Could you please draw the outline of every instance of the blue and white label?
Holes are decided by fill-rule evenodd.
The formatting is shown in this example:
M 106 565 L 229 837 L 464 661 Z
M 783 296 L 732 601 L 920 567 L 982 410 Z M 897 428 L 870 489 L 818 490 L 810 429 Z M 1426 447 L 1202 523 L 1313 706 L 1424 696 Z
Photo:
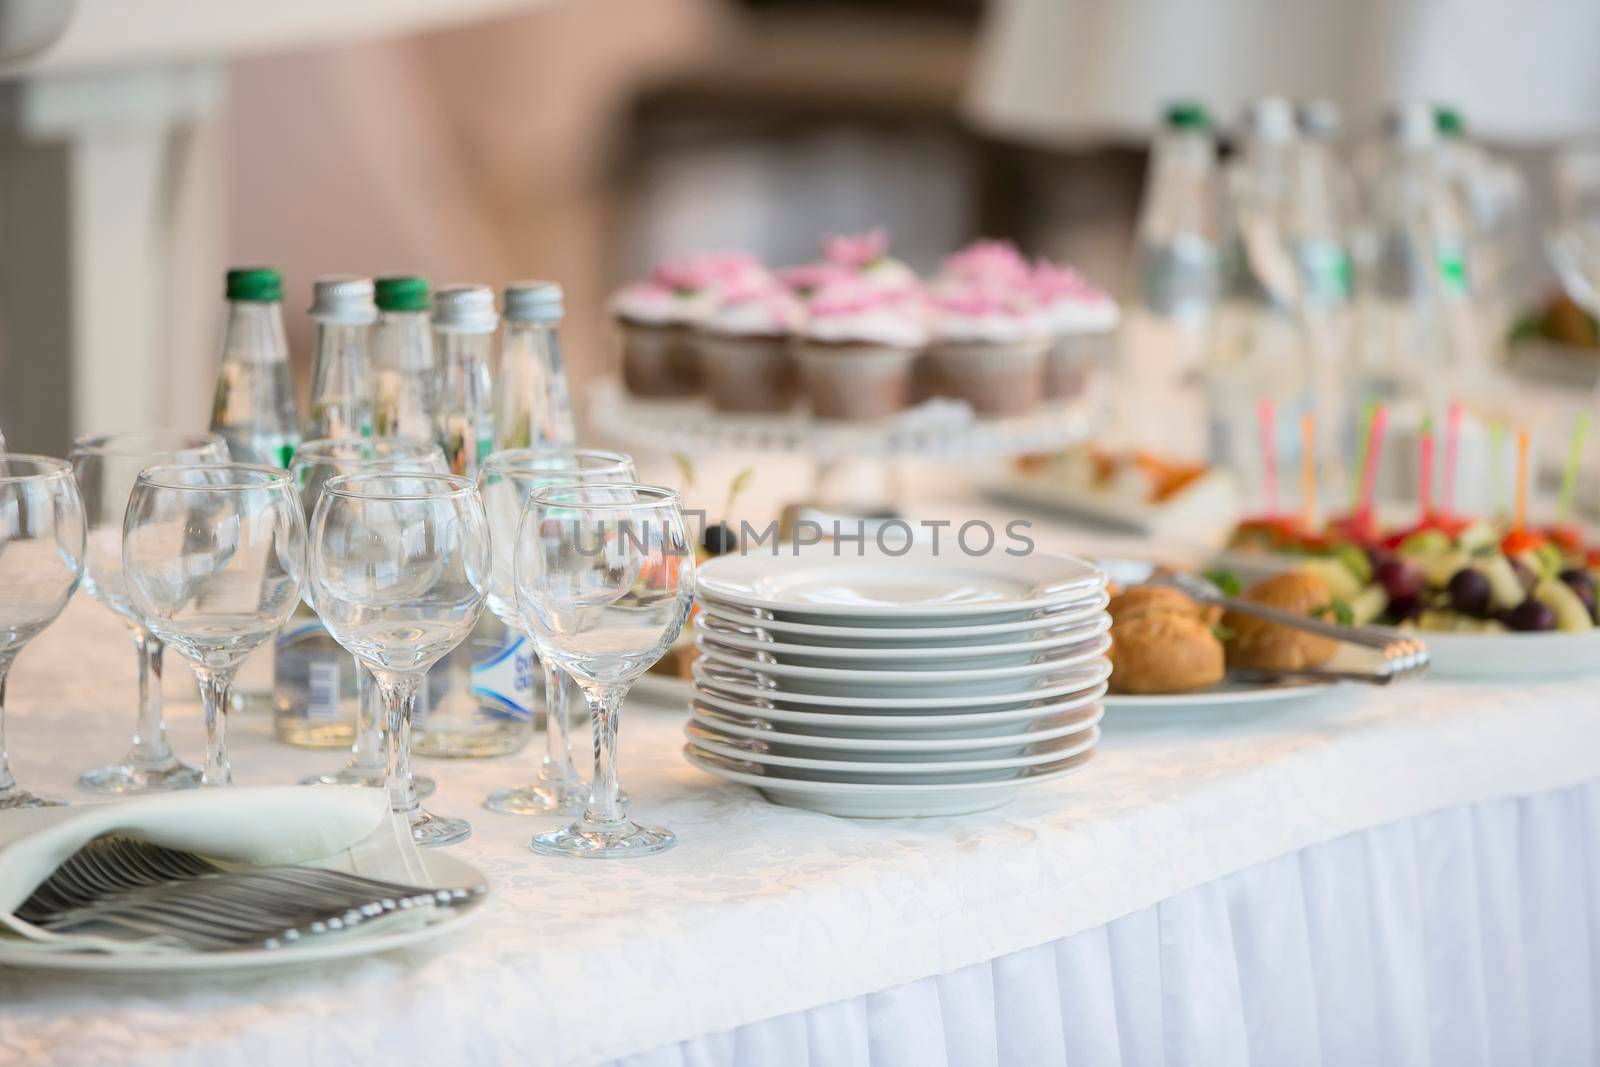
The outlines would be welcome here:
M 531 721 L 534 714 L 534 694 L 535 656 L 531 645 L 523 635 L 507 632 L 504 643 L 486 654 L 481 653 L 474 658 L 472 669 L 472 691 L 480 706 L 494 714 Z

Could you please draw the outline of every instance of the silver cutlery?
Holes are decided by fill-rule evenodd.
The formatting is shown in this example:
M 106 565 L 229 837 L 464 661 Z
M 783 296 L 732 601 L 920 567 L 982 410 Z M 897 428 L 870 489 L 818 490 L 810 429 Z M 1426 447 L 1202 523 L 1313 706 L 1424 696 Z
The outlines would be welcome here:
M 66 860 L 16 911 L 16 917 L 56 936 L 105 935 L 206 951 L 284 947 L 309 937 L 328 935 L 403 913 L 474 905 L 485 893 L 486 887 L 435 889 L 404 885 L 331 870 L 293 866 L 225 870 L 194 854 L 124 838 L 108 837 L 91 842 Z

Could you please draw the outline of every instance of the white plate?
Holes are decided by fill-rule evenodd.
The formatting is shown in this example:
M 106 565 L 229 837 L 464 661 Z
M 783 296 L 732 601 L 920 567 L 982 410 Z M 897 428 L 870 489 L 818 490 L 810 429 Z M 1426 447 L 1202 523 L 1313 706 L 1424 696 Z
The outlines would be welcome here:
M 954 738 L 848 737 L 821 736 L 784 730 L 770 721 L 752 721 L 752 716 L 722 712 L 702 704 L 693 705 L 691 721 L 732 739 L 746 739 L 768 743 L 780 754 L 817 758 L 887 760 L 919 758 L 977 758 L 1021 754 L 1028 746 L 1061 738 L 1098 724 L 1104 716 L 1103 706 L 1097 703 L 1081 709 L 1030 723 L 1020 732 L 979 737 Z
M 1109 594 L 1102 590 L 1092 597 L 1061 609 L 1031 618 L 1003 622 L 919 627 L 826 626 L 785 620 L 759 618 L 755 612 L 702 600 L 700 610 L 708 616 L 739 626 L 760 628 L 782 641 L 798 645 L 849 645 L 855 647 L 955 647 L 996 643 L 1012 640 L 1044 640 L 1060 630 L 1092 620 L 1103 611 L 1109 602 Z
M 433 922 L 396 933 L 312 939 L 296 947 L 272 950 L 260 949 L 220 952 L 180 952 L 145 955 L 110 955 L 81 952 L 46 952 L 26 947 L 26 942 L 0 938 L 0 965 L 28 969 L 108 973 L 171 973 L 232 971 L 292 967 L 361 956 L 418 945 L 455 932 L 483 911 L 483 897 L 471 906 L 441 909 Z M 487 886 L 485 875 L 474 866 L 441 850 L 418 850 L 432 888 Z
M 727 625 L 719 622 L 709 623 L 703 614 L 694 624 L 704 647 L 735 655 L 745 652 L 758 654 L 780 664 L 828 668 L 896 670 L 942 670 L 1026 665 L 1104 634 L 1110 627 L 1110 618 L 1102 612 L 1095 618 L 1044 639 L 957 647 L 879 647 L 869 648 L 816 645 L 797 645 L 731 633 L 711 627 Z
M 770 611 L 778 618 L 825 625 L 925 627 L 940 621 L 994 622 L 1021 619 L 1095 596 L 1105 585 L 1105 575 L 1084 560 L 1042 552 L 1013 557 L 1000 552 L 975 557 L 964 554 L 951 539 L 937 554 L 929 545 L 913 545 L 899 557 L 871 549 L 859 556 L 833 543 L 763 554 L 722 556 L 709 561 L 697 570 L 697 591 L 707 601 L 748 609 Z
M 763 769 L 748 763 L 727 761 L 697 753 L 692 745 L 685 745 L 685 756 L 691 764 L 717 777 L 757 788 L 770 802 L 845 817 L 882 818 L 947 816 L 989 810 L 1009 802 L 1024 786 L 1055 781 L 1081 769 L 1093 758 L 1094 749 L 1054 764 L 1030 768 L 1004 781 L 949 784 L 862 784 L 797 781 L 761 773 Z
M 735 742 L 717 739 L 715 732 L 692 722 L 685 725 L 685 733 L 693 747 L 704 753 L 781 769 L 787 776 L 799 780 L 860 783 L 922 782 L 931 784 L 1003 779 L 1011 776 L 1012 771 L 1055 762 L 1088 750 L 1099 740 L 1099 727 L 1091 727 L 1055 741 L 1038 745 L 1019 755 L 966 759 L 870 761 L 858 759 L 822 758 L 783 755 L 766 751 L 762 742 Z
M 1049 684 L 1019 692 L 983 695 L 958 694 L 949 696 L 947 689 L 941 695 L 906 697 L 829 696 L 777 690 L 707 670 L 712 666 L 702 657 L 693 663 L 692 672 L 697 689 L 737 699 L 748 698 L 804 708 L 813 706 L 844 714 L 856 710 L 921 714 L 941 709 L 994 710 L 1027 706 L 1046 699 L 1073 695 L 1100 684 L 1110 676 L 1110 664 L 1102 658 L 1086 665 L 1045 679 Z
M 1495 678 L 1505 680 L 1545 678 L 1600 673 L 1600 629 L 1585 632 L 1493 633 L 1461 633 L 1408 629 L 1400 632 L 1424 642 L 1429 654 L 1429 676 L 1436 678 Z
M 759 730 L 762 724 L 781 725 L 786 733 L 833 738 L 947 740 L 992 737 L 1014 738 L 1030 729 L 1055 722 L 1060 717 L 1073 715 L 1103 699 L 1105 688 L 1104 680 L 1087 689 L 1062 698 L 1032 702 L 1018 707 L 970 713 L 952 713 L 871 715 L 852 710 L 832 711 L 798 711 L 774 707 L 760 708 L 702 690 L 694 693 L 695 710 L 742 717 Z
M 1302 679 L 1286 679 L 1275 683 L 1252 683 L 1225 681 L 1212 689 L 1188 693 L 1151 695 L 1109 694 L 1103 699 L 1107 710 L 1113 713 L 1128 711 L 1165 711 L 1200 712 L 1210 710 L 1226 710 L 1241 706 L 1302 701 L 1318 698 L 1336 686 L 1337 682 Z
M 1022 665 L 956 670 L 915 670 L 909 671 L 823 668 L 766 663 L 744 655 L 709 649 L 700 637 L 695 641 L 702 654 L 700 662 L 709 673 L 719 669 L 741 672 L 749 684 L 762 684 L 761 679 L 769 680 L 781 697 L 795 694 L 889 698 L 949 695 L 1018 695 L 1053 684 L 1055 676 L 1102 660 L 1112 641 L 1107 634 L 1073 647 L 1069 653 Z

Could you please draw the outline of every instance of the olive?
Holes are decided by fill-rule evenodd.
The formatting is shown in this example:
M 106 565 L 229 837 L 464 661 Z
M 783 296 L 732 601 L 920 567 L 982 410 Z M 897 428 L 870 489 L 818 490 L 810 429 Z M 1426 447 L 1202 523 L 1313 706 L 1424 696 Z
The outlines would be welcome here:
M 1421 597 L 1416 594 L 1402 597 L 1394 597 L 1390 599 L 1385 611 L 1385 615 L 1392 624 L 1399 624 L 1416 619 L 1421 616 L 1424 605 Z
M 1481 572 L 1471 568 L 1463 568 L 1452 576 L 1446 587 L 1452 608 L 1464 614 L 1480 618 L 1488 615 L 1491 603 L 1491 592 L 1488 580 Z
M 1558 622 L 1555 610 L 1545 603 L 1529 597 L 1514 608 L 1503 614 L 1502 621 L 1512 630 L 1525 632 L 1552 631 L 1557 628 Z
M 1596 585 L 1593 575 L 1587 570 L 1574 568 L 1561 571 L 1559 576 L 1561 581 L 1567 585 L 1584 604 L 1592 618 L 1596 612 Z
M 738 546 L 737 535 L 727 523 L 718 523 L 705 528 L 702 538 L 702 547 L 710 556 L 718 556 L 734 552 Z
M 1382 585 L 1390 601 L 1398 599 L 1419 597 L 1426 587 L 1426 575 L 1420 566 L 1413 562 L 1398 558 L 1392 558 L 1381 563 L 1374 571 L 1374 580 Z

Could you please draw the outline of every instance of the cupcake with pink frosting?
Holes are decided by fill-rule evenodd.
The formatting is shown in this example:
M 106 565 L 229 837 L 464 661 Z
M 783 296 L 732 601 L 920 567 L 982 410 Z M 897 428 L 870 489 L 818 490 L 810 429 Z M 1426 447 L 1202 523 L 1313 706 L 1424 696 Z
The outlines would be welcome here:
M 1113 299 L 1070 268 L 1055 265 L 1041 259 L 1033 267 L 1028 277 L 1028 289 L 1054 341 L 1046 357 L 1045 393 L 1046 399 L 1065 399 L 1078 397 L 1086 390 L 1096 368 L 1103 367 L 1109 358 L 1112 338 L 1120 320 L 1119 308 Z
M 904 408 L 909 397 L 912 365 L 928 339 L 924 301 L 920 290 L 914 285 L 887 286 L 856 272 L 816 288 L 807 305 L 807 320 L 792 348 L 815 416 L 827 419 L 857 420 L 887 417 Z
M 684 256 L 661 262 L 646 279 L 626 285 L 614 295 L 609 305 L 622 337 L 624 378 L 630 392 L 647 397 L 680 397 L 699 392 L 699 363 L 694 330 L 719 306 L 724 292 L 774 284 L 772 276 L 755 256 L 744 252 L 717 252 Z
M 995 277 L 960 280 L 948 277 L 930 296 L 932 334 L 926 357 L 934 393 L 966 401 L 979 415 L 998 416 L 1025 413 L 1043 399 L 1045 354 L 1052 338 L 1026 290 Z
M 791 341 L 802 328 L 807 314 L 801 300 L 770 275 L 742 277 L 721 291 L 718 306 L 699 323 L 699 347 L 703 383 L 715 408 L 732 412 L 783 412 L 793 405 L 796 393 L 794 363 L 789 350 Z
M 646 279 L 628 284 L 613 295 L 609 307 L 621 337 L 624 381 L 630 393 L 654 399 L 694 395 L 700 387 L 697 355 L 691 331 L 714 308 L 716 293 L 713 272 L 705 257 L 686 257 L 661 263 Z

